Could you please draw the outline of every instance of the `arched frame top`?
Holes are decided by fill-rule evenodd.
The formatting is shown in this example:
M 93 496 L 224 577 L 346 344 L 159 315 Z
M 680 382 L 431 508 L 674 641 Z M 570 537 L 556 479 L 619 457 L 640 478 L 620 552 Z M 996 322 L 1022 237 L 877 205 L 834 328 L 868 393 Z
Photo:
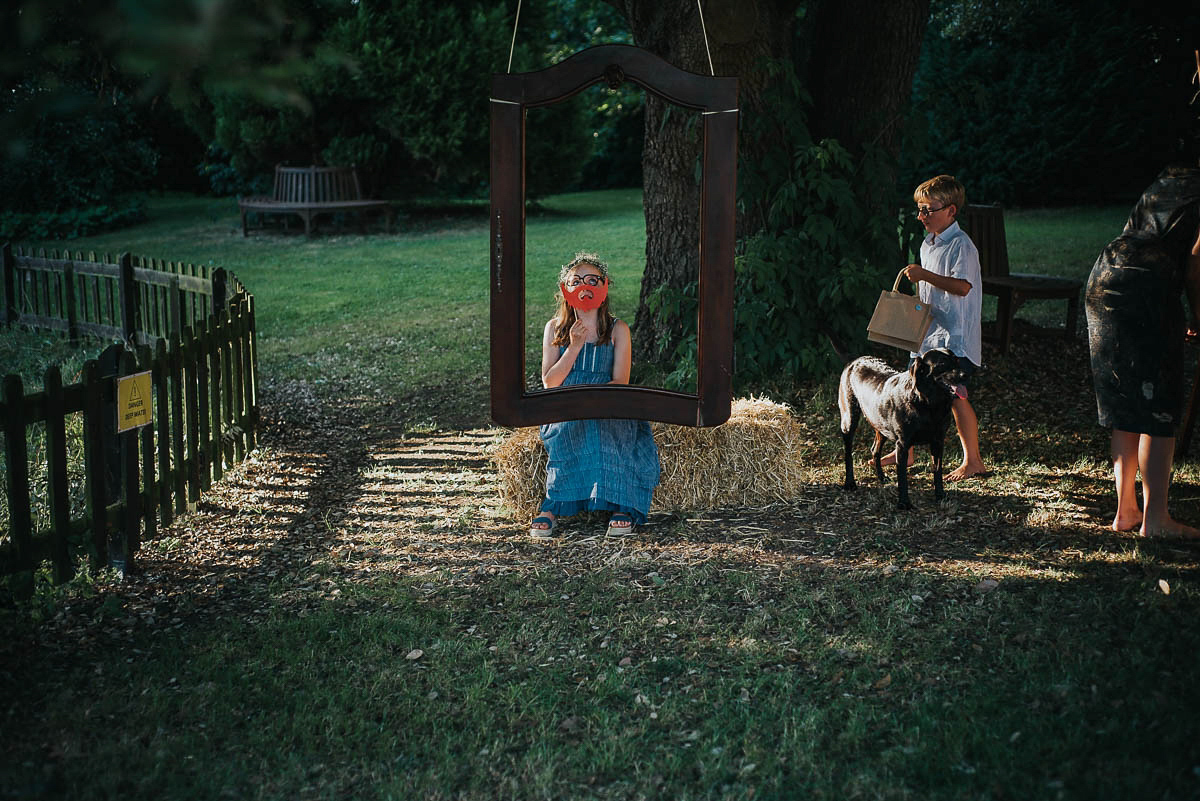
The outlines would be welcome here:
M 493 420 L 499 425 L 520 426 L 587 418 L 631 418 L 694 426 L 716 426 L 730 416 L 732 388 L 732 341 L 737 141 L 737 78 L 702 76 L 679 69 L 647 51 L 627 45 L 608 45 L 586 49 L 547 69 L 530 73 L 493 75 L 491 101 L 491 226 L 489 243 L 491 276 L 491 400 Z M 699 111 L 703 122 L 697 375 L 696 394 L 636 386 L 579 386 L 529 392 L 525 391 L 525 110 L 559 103 L 602 81 L 614 87 L 629 80 L 672 104 Z

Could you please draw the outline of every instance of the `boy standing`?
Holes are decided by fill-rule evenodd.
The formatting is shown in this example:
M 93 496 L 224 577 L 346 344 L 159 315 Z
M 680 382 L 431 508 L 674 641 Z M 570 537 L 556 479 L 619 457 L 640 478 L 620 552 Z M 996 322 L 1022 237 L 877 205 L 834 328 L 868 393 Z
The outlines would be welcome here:
M 914 192 L 918 218 L 928 233 L 920 249 L 920 264 L 909 264 L 904 271 L 907 278 L 917 286 L 918 297 L 932 309 L 933 321 L 926 336 L 914 358 L 933 348 L 946 347 L 955 354 L 968 377 L 981 366 L 981 329 L 982 283 L 978 250 L 967 234 L 959 227 L 956 217 L 965 204 L 965 189 L 953 176 L 940 175 L 922 183 Z M 988 472 L 979 453 L 977 417 L 967 398 L 955 397 L 952 411 L 963 453 L 963 464 L 946 476 L 946 481 L 955 482 Z M 887 460 L 894 463 L 894 454 Z

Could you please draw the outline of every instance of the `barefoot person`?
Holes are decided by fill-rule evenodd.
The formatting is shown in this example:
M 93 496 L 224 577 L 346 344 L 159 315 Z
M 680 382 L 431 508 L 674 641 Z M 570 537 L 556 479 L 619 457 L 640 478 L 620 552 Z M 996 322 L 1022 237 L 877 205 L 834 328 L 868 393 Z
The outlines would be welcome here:
M 913 195 L 917 208 L 916 215 L 928 233 L 920 247 L 920 264 L 910 264 L 904 270 L 906 277 L 916 285 L 918 297 L 932 309 L 933 321 L 917 353 L 911 355 L 913 359 L 935 348 L 947 348 L 957 356 L 968 388 L 970 376 L 981 366 L 981 336 L 982 282 L 978 250 L 967 234 L 961 230 L 956 218 L 966 201 L 964 187 L 953 176 L 940 175 L 919 185 Z M 962 464 L 944 477 L 947 482 L 955 482 L 986 473 L 987 469 L 980 456 L 978 419 L 967 397 L 956 397 L 951 407 L 963 453 Z M 895 452 L 883 459 L 883 464 L 895 464 Z M 908 464 L 913 462 L 910 450 Z
M 1118 506 L 1111 527 L 1118 531 L 1138 529 L 1143 536 L 1200 537 L 1200 530 L 1172 519 L 1167 502 L 1177 427 L 1183 402 L 1183 349 L 1185 337 L 1196 337 L 1200 312 L 1200 168 L 1177 166 L 1166 168 L 1144 193 L 1132 211 L 1121 236 L 1107 246 L 1096 261 L 1085 289 L 1091 364 L 1101 426 L 1112 428 L 1111 447 Z M 1136 486 L 1140 469 L 1145 507 L 1139 509 Z M 1186 326 L 1180 296 L 1186 293 L 1191 319 Z
M 540 433 L 548 454 L 547 496 L 530 526 L 530 535 L 537 539 L 551 538 L 557 519 L 587 510 L 611 512 L 607 533 L 611 536 L 629 536 L 645 519 L 660 472 L 658 454 L 650 426 L 646 421 L 622 419 L 588 419 L 542 425 Z M 628 384 L 631 366 L 631 333 L 626 322 L 614 318 L 609 310 L 607 265 L 593 254 L 580 253 L 560 271 L 556 315 L 545 324 L 543 339 L 542 380 L 546 388 L 587 384 Z

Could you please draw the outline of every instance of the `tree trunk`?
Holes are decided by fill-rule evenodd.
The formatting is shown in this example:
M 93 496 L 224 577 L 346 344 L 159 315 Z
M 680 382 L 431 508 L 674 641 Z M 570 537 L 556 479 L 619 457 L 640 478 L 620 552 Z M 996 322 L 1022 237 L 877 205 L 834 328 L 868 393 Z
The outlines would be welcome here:
M 681 334 L 679 315 L 668 309 L 652 314 L 646 300 L 661 286 L 680 290 L 697 279 L 699 260 L 699 190 L 697 167 L 701 154 L 699 113 L 670 106 L 654 96 L 647 96 L 643 161 L 646 232 L 646 261 L 639 306 L 635 320 L 635 359 L 661 363 L 672 356 Z M 788 58 L 792 37 L 791 23 L 798 0 L 704 0 L 704 21 L 708 39 L 708 51 L 695 0 L 609 0 L 628 20 L 636 44 L 678 67 L 696 73 L 739 77 L 739 105 L 742 114 L 753 113 L 762 89 L 764 60 Z
M 810 123 L 813 139 L 835 138 L 856 155 L 862 155 L 869 146 L 877 145 L 892 157 L 897 153 L 921 46 L 930 13 L 930 0 L 891 0 L 882 4 L 873 0 L 829 0 L 818 5 L 812 38 L 813 46 L 807 82 L 814 105 Z M 861 187 L 862 196 L 873 213 L 887 213 L 892 211 L 884 206 L 892 181 L 885 186 Z
M 885 4 L 866 0 L 815 0 L 815 18 L 809 14 L 813 46 L 807 74 L 801 78 L 813 97 L 812 126 L 814 138 L 836 137 L 853 153 L 862 154 L 868 144 L 878 144 L 894 155 L 928 16 L 930 0 L 896 0 Z M 661 285 L 680 290 L 698 276 L 698 190 L 696 165 L 700 150 L 694 115 L 648 97 L 645 120 L 644 189 L 647 242 L 645 271 L 635 326 L 635 359 L 662 362 L 672 356 L 681 333 L 678 317 L 669 309 L 651 313 L 646 301 Z M 704 19 L 715 74 L 739 77 L 739 105 L 743 119 L 761 111 L 768 61 L 790 63 L 800 0 L 703 0 Z M 704 36 L 695 0 L 607 0 L 627 18 L 635 43 L 687 71 L 710 74 Z M 881 212 L 889 186 L 861 187 L 870 207 Z M 754 158 L 755 149 L 771 144 L 750 142 L 744 135 L 739 144 L 742 159 Z

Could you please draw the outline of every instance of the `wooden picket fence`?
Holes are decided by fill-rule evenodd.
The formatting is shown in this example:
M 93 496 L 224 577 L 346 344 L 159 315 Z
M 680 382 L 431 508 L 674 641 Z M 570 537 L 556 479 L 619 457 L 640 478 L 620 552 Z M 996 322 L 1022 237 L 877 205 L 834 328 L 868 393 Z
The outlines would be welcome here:
M 30 575 L 43 561 L 50 560 L 56 582 L 73 576 L 77 551 L 88 552 L 93 566 L 126 569 L 144 540 L 196 505 L 202 493 L 254 448 L 258 416 L 256 335 L 253 298 L 234 276 L 222 269 L 136 258 L 17 250 L 3 246 L 3 323 L 59 330 L 74 338 L 85 332 L 122 341 L 84 365 L 79 383 L 64 385 L 59 368 L 50 367 L 40 390 L 27 391 L 18 375 L 4 376 L 0 400 L 10 524 L 7 538 L 0 543 L 0 575 Z M 150 372 L 153 423 L 118 434 L 116 401 L 118 378 Z M 44 429 L 46 461 L 34 470 L 45 470 L 49 525 L 37 527 L 34 522 L 28 436 L 37 429 Z M 66 421 L 77 414 L 82 416 L 82 486 L 71 486 L 67 443 Z M 70 497 L 81 493 L 85 501 L 78 515 L 72 512 Z

